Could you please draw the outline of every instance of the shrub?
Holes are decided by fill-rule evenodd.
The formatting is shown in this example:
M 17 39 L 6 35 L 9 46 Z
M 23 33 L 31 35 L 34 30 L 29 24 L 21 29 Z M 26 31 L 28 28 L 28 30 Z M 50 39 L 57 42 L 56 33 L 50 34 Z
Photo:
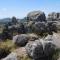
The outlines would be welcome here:
M 11 40 L 7 40 L 3 42 L 0 42 L 0 59 L 5 57 L 10 53 L 15 50 L 16 46 L 13 44 Z

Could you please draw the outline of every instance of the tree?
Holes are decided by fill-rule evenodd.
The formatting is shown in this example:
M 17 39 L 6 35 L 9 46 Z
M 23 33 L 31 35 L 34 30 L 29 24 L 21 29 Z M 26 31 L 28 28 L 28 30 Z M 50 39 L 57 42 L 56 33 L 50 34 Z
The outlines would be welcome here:
M 20 25 L 18 29 L 17 30 L 19 34 L 21 33 L 22 34 L 26 33 L 25 27 L 24 27 L 23 23 L 20 23 Z
M 16 17 L 12 17 L 12 23 L 15 24 L 17 23 L 17 21 Z
M 2 34 L 3 39 L 2 37 L 3 40 L 9 39 L 12 39 L 12 34 L 9 29 L 7 23 L 4 27 Z

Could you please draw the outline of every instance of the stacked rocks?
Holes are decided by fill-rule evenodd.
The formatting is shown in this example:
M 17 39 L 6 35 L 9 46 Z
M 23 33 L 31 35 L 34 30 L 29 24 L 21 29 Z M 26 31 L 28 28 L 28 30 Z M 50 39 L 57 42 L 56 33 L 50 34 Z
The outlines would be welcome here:
M 56 17 L 57 14 L 56 13 L 52 13 L 48 15 L 48 18 L 46 19 L 46 17 L 45 15 L 44 12 L 41 11 L 33 11 L 33 12 L 31 12 L 27 15 L 27 24 L 26 27 L 28 32 L 33 32 L 38 34 L 38 33 L 41 34 L 42 33 L 43 34 L 43 33 L 53 34 L 52 32 L 54 31 L 55 33 L 57 29 L 57 27 L 56 27 L 56 22 L 53 22 L 53 20 L 52 19 L 56 19 L 57 17 Z M 59 15 L 59 14 L 58 14 Z M 50 19 L 51 19 L 51 20 Z M 49 20 L 50 20 L 50 21 Z M 50 32 L 51 32 L 51 33 Z

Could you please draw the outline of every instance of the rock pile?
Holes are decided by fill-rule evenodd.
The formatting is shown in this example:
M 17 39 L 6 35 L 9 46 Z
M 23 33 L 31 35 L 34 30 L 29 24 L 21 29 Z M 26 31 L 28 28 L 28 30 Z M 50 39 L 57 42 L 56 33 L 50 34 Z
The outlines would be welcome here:
M 55 45 L 51 42 L 53 41 L 47 41 L 49 40 L 45 41 L 42 39 L 38 39 L 40 40 L 35 40 L 35 42 L 31 42 L 26 45 L 26 50 L 29 56 L 33 58 L 35 60 L 41 60 L 39 59 L 44 60 L 52 59 L 52 57 L 51 57 L 53 54 L 55 50 Z
M 28 32 L 33 32 L 39 34 L 37 33 L 42 34 L 40 33 L 44 34 L 42 33 L 54 34 L 51 32 L 57 32 L 56 22 L 54 21 L 53 23 L 53 19 L 54 19 L 56 18 L 51 18 L 55 16 L 55 13 L 53 13 L 47 16 L 49 17 L 46 19 L 44 12 L 38 11 L 32 11 L 34 12 L 30 12 L 27 16 L 27 22 L 26 26 L 25 26 Z M 48 20 L 51 19 L 50 21 Z M 52 20 L 52 21 L 51 22 L 51 20 Z

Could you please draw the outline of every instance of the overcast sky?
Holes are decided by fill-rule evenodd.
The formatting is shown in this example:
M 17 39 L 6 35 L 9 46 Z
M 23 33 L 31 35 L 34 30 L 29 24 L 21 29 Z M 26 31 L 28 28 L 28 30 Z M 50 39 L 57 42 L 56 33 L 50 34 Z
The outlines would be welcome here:
M 49 13 L 54 11 L 55 12 L 60 12 L 60 0 L 0 0 L 0 18 L 3 18 L 15 16 L 18 18 L 22 18 L 26 16 L 27 16 L 27 14 L 31 11 L 40 10 L 46 13 L 46 15 Z

